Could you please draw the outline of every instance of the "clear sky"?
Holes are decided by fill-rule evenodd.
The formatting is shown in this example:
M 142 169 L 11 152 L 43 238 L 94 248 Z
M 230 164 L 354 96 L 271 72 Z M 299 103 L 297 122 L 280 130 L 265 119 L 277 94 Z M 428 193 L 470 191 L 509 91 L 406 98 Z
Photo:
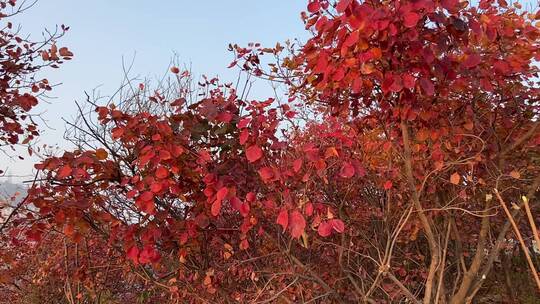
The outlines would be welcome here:
M 180 63 L 191 64 L 194 74 L 206 74 L 210 76 L 218 76 L 227 82 L 236 79 L 237 72 L 226 68 L 232 60 L 232 54 L 226 50 L 229 43 L 245 45 L 249 42 L 259 42 L 264 45 L 273 46 L 277 42 L 298 38 L 304 41 L 307 35 L 300 17 L 300 11 L 305 10 L 306 0 L 230 0 L 226 1 L 210 0 L 203 1 L 173 0 L 150 1 L 132 0 L 95 0 L 91 1 L 57 0 L 39 0 L 35 6 L 11 21 L 21 25 L 24 33 L 28 33 L 35 39 L 39 38 L 43 28 L 53 29 L 57 24 L 67 24 L 71 29 L 58 45 L 68 46 L 76 56 L 57 70 L 48 70 L 42 75 L 54 83 L 63 83 L 53 90 L 51 103 L 39 106 L 36 112 L 45 111 L 43 115 L 50 128 L 43 126 L 40 143 L 64 145 L 62 137 L 65 126 L 61 118 L 69 119 L 75 112 L 75 100 L 84 100 L 84 90 L 89 92 L 98 87 L 102 95 L 108 95 L 118 87 L 122 78 L 122 58 L 129 62 L 135 55 L 135 62 L 132 75 L 156 77 L 164 74 L 174 54 L 178 55 Z M 13 177 L 14 182 L 29 178 L 32 172 L 33 159 L 12 160 L 0 154 L 0 168 L 8 168 L 8 175 L 27 177 Z M 269 87 L 261 84 L 253 97 L 271 97 L 272 93 Z

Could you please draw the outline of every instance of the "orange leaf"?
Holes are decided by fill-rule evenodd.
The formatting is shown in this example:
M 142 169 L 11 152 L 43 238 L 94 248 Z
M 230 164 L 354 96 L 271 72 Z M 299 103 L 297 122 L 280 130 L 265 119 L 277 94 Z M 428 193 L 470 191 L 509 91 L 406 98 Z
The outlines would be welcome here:
M 335 147 L 330 147 L 326 149 L 325 154 L 325 159 L 329 158 L 334 156 L 339 157 L 339 155 Z
M 520 177 L 520 173 L 518 171 L 514 170 L 511 173 L 510 171 L 510 176 L 516 179 L 519 179 Z
M 373 65 L 369 63 L 365 63 L 361 65 L 361 69 L 360 70 L 362 74 L 367 75 L 373 73 L 375 69 Z
M 451 183 L 456 185 L 459 184 L 461 178 L 459 174 L 456 172 L 451 175 L 450 180 Z
M 105 160 L 108 156 L 108 154 L 106 150 L 102 148 L 100 148 L 96 150 L 95 154 L 98 160 Z

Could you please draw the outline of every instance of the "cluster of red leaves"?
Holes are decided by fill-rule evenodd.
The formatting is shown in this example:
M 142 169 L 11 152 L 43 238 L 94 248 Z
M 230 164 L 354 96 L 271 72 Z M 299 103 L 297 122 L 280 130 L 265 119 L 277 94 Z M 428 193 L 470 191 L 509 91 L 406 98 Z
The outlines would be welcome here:
M 15 238 L 38 241 L 54 229 L 77 245 L 91 238 L 102 256 L 108 247 L 110 261 L 124 266 L 162 296 L 200 302 L 316 301 L 343 303 L 355 301 L 386 302 L 423 295 L 425 304 L 437 297 L 457 304 L 476 294 L 500 252 L 510 224 L 494 209 L 493 189 L 502 189 L 504 199 L 517 205 L 524 194 L 534 199 L 540 171 L 538 149 L 540 143 L 538 74 L 534 63 L 539 57 L 538 14 L 521 13 L 503 1 L 481 1 L 477 7 L 458 1 L 400 1 L 312 0 L 303 16 L 312 37 L 299 49 L 265 71 L 258 56 L 269 53 L 278 56 L 285 48 L 236 47 L 237 62 L 245 70 L 289 85 L 290 103 L 283 105 L 274 100 L 244 101 L 228 86 L 215 86 L 206 97 L 190 103 L 182 96 L 170 101 L 158 92 L 147 100 L 167 107 L 167 111 L 137 110 L 110 105 L 96 108 L 99 126 L 88 125 L 87 133 L 99 144 L 99 148 L 67 152 L 36 165 L 43 173 L 42 182 L 31 191 L 30 204 L 38 209 L 19 220 L 23 226 Z M 317 115 L 297 117 L 307 103 Z M 173 67 L 170 71 L 179 79 L 188 75 Z M 288 123 L 300 121 L 300 126 L 283 130 Z M 488 239 L 488 232 L 498 236 Z
M 38 98 L 45 92 L 51 90 L 51 86 L 47 79 L 35 79 L 36 72 L 47 66 L 56 67 L 64 61 L 70 59 L 73 55 L 66 47 L 58 48 L 55 41 L 69 29 L 63 25 L 60 32 L 53 33 L 43 41 L 29 41 L 27 37 L 23 37 L 10 21 L 9 17 L 17 14 L 26 7 L 21 7 L 14 1 L 0 1 L 0 21 L 4 22 L 0 33 L 0 145 L 13 145 L 21 143 L 25 144 L 38 135 L 37 125 L 29 112 L 38 104 Z

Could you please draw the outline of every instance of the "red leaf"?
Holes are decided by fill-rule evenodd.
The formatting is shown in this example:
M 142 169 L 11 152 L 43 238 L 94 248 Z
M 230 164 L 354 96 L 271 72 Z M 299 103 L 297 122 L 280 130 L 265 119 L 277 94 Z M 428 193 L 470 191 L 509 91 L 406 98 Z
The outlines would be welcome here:
M 163 179 L 167 178 L 169 174 L 168 170 L 164 167 L 160 167 L 156 170 L 155 175 L 156 177 L 162 179 Z
M 317 0 L 310 2 L 307 7 L 309 13 L 314 13 L 320 10 L 320 4 L 318 0 Z
M 228 189 L 227 187 L 223 187 L 217 192 L 216 197 L 216 199 L 220 201 L 221 201 L 225 198 L 228 193 Z
M 265 183 L 271 180 L 274 176 L 274 174 L 272 168 L 268 167 L 262 167 L 258 172 L 261 177 Z
M 350 178 L 354 176 L 355 172 L 355 170 L 352 164 L 348 162 L 347 162 L 343 164 L 340 170 L 340 176 L 344 178 Z
M 156 193 L 158 193 L 162 188 L 162 184 L 160 183 L 153 183 L 150 187 L 151 192 Z
M 411 12 L 404 14 L 404 26 L 408 28 L 411 28 L 416 26 L 420 18 L 420 17 L 417 13 Z
M 514 178 L 515 179 L 520 179 L 521 175 L 519 172 L 520 171 L 514 170 L 510 172 L 510 176 Z
M 159 156 L 161 160 L 168 160 L 172 158 L 170 152 L 166 150 L 162 150 L 159 152 Z
M 205 150 L 201 150 L 200 152 L 199 150 L 199 156 L 198 163 L 204 163 L 208 162 L 212 160 L 212 158 L 209 152 Z
M 414 88 L 415 83 L 415 79 L 412 75 L 408 74 L 403 74 L 402 77 L 404 87 L 410 89 Z
M 140 196 L 139 195 L 140 200 L 146 201 L 150 201 L 153 200 L 154 195 L 150 192 L 148 191 L 143 192 Z
M 335 231 L 339 233 L 343 233 L 345 228 L 344 222 L 342 220 L 338 219 L 333 219 L 329 221 L 329 223 Z
M 388 190 L 392 188 L 393 186 L 393 185 L 392 181 L 388 180 L 384 183 L 384 186 L 383 186 L 385 190 Z
M 359 38 L 359 31 L 354 31 L 348 36 L 344 43 L 345 48 L 346 47 L 349 47 L 354 45 L 358 42 Z
M 246 149 L 246 156 L 249 162 L 252 163 L 258 160 L 262 157 L 263 154 L 261 149 L 260 147 L 256 145 L 252 145 Z
M 242 129 L 247 127 L 250 122 L 250 119 L 248 118 L 242 118 L 238 123 L 238 125 L 237 125 L 239 129 Z
M 155 263 L 159 261 L 161 257 L 159 253 L 153 246 L 149 245 L 145 245 L 139 256 L 139 262 L 142 264 Z
M 124 133 L 124 128 L 120 127 L 114 127 L 111 133 L 113 139 L 117 139 L 121 137 Z
M 236 210 L 240 211 L 240 210 L 242 207 L 242 201 L 237 197 L 233 197 L 230 201 L 231 206 Z
M 58 171 L 57 178 L 64 178 L 70 176 L 72 172 L 72 167 L 71 169 L 70 165 L 65 165 Z
M 243 217 L 247 217 L 248 216 L 250 211 L 250 207 L 249 203 L 246 202 L 242 204 L 239 211 L 240 211 L 240 213 Z
M 134 246 L 133 246 L 128 249 L 126 254 L 128 258 L 128 259 L 132 260 L 132 262 L 136 265 L 139 263 L 138 258 L 139 254 L 139 250 L 138 247 Z
M 386 73 L 382 85 L 382 89 L 384 93 L 386 93 L 390 91 L 393 92 L 397 92 L 401 91 L 403 87 L 403 83 L 401 78 L 399 75 L 392 73 Z
M 241 250 L 245 250 L 249 248 L 249 243 L 247 239 L 243 239 L 240 243 L 239 247 Z
M 229 123 L 232 119 L 233 115 L 231 113 L 227 112 L 220 112 L 216 118 L 219 121 L 225 123 Z
M 481 56 L 477 54 L 469 54 L 463 62 L 462 65 L 467 68 L 472 68 L 480 64 L 481 60 Z
M 313 71 L 315 72 L 313 73 L 323 73 L 327 70 L 328 64 L 328 56 L 325 52 L 321 52 L 318 57 L 316 65 Z
M 326 149 L 325 154 L 325 159 L 333 157 L 339 157 L 339 155 L 335 147 L 330 147 Z
M 318 234 L 323 237 L 327 237 L 331 235 L 332 233 L 332 225 L 325 221 L 320 223 L 317 230 Z
M 156 211 L 155 209 L 155 205 L 153 201 L 145 201 L 141 206 L 141 211 L 142 211 L 148 214 L 154 215 Z
M 286 209 L 282 209 L 279 214 L 277 218 L 276 223 L 282 226 L 284 231 L 287 229 L 289 220 L 288 213 Z
M 432 81 L 426 78 L 421 78 L 420 80 L 420 84 L 425 93 L 429 96 L 435 95 L 434 94 L 435 92 L 433 83 L 432 82 Z
M 343 13 L 351 3 L 353 1 L 351 0 L 340 0 L 337 5 L 336 8 L 337 11 L 341 13 Z
M 255 193 L 251 192 L 250 192 L 246 194 L 246 200 L 249 202 L 254 202 L 256 198 L 256 197 Z
M 26 236 L 29 240 L 33 241 L 38 242 L 41 240 L 42 236 L 42 232 L 39 230 L 31 230 L 26 232 Z
M 293 163 L 293 169 L 295 173 L 299 172 L 302 166 L 303 160 L 300 158 L 296 159 Z
M 211 209 L 211 213 L 213 216 L 217 216 L 220 212 L 222 206 L 222 202 L 228 193 L 228 189 L 227 187 L 223 187 L 217 192 L 216 196 L 216 200 L 212 203 Z
M 450 12 L 455 12 L 459 3 L 459 0 L 441 0 L 441 5 Z
M 221 208 L 222 204 L 222 200 L 217 199 L 217 200 L 214 201 L 211 207 L 211 213 L 214 217 L 215 216 L 219 215 Z
M 312 215 L 314 210 L 313 209 L 313 204 L 310 202 L 308 202 L 305 206 L 305 213 L 307 216 L 311 216 Z
M 140 156 L 139 160 L 140 166 L 144 166 L 145 165 L 155 156 L 155 152 L 152 150 L 147 153 Z
M 493 91 L 493 86 L 489 80 L 485 78 L 482 78 L 480 81 L 480 87 L 484 90 L 489 92 Z
M 244 129 L 240 132 L 239 139 L 239 143 L 242 145 L 244 145 L 247 141 L 249 137 L 249 133 L 248 129 Z
M 154 195 L 153 193 L 149 191 L 144 191 L 139 197 L 136 201 L 136 204 L 140 210 L 148 214 L 155 214 L 155 207 L 153 199 Z
M 295 238 L 299 238 L 303 233 L 306 226 L 306 222 L 303 216 L 299 211 L 295 210 L 290 214 L 289 221 L 290 232 L 292 237 Z

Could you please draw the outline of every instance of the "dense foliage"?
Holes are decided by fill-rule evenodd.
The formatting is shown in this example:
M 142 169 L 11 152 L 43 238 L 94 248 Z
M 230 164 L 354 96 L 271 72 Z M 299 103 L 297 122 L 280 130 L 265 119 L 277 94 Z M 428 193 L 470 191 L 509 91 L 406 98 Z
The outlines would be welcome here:
M 0 292 L 20 302 L 119 303 L 143 302 L 210 303 L 466 303 L 487 295 L 487 283 L 509 288 L 507 296 L 493 301 L 513 301 L 512 274 L 521 270 L 503 265 L 524 252 L 523 263 L 531 293 L 538 292 L 538 263 L 531 240 L 538 240 L 538 188 L 540 184 L 540 146 L 538 73 L 540 16 L 503 1 L 482 0 L 477 6 L 454 0 L 432 1 L 400 1 L 312 0 L 302 16 L 312 37 L 300 47 L 290 43 L 267 48 L 252 44 L 247 47 L 231 46 L 236 58 L 232 64 L 257 77 L 283 83 L 288 89 L 288 100 L 247 101 L 241 89 L 208 78 L 194 86 L 189 72 L 172 67 L 170 82 L 155 89 L 141 83 L 125 98 L 103 105 L 87 100 L 96 111 L 87 112 L 83 106 L 68 136 L 78 148 L 35 165 L 41 174 L 29 194 L 26 209 L 10 223 L 6 246 L 0 257 L 5 264 Z M 503 280 L 493 268 L 505 269 Z

